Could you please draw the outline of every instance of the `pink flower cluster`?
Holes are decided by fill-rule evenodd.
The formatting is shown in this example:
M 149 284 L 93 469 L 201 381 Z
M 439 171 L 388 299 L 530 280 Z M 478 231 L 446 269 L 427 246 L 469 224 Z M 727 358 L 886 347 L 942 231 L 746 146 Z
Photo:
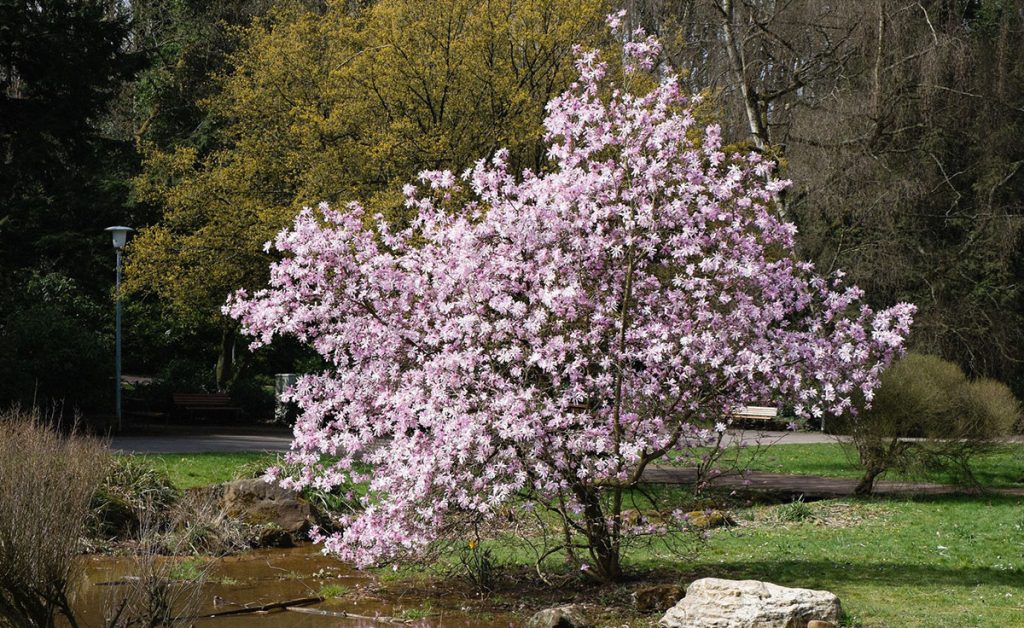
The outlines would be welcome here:
M 578 58 L 579 82 L 549 104 L 546 125 L 550 169 L 511 174 L 504 151 L 457 177 L 449 172 L 424 172 L 420 186 L 406 186 L 406 201 L 420 216 L 411 228 L 397 232 L 359 207 L 306 209 L 272 243 L 284 258 L 273 265 L 270 286 L 254 294 L 236 293 L 225 308 L 260 345 L 287 334 L 309 344 L 333 366 L 328 371 L 303 377 L 290 395 L 302 408 L 290 457 L 304 472 L 282 483 L 328 489 L 351 480 L 370 482 L 361 513 L 346 520 L 343 532 L 321 538 L 330 552 L 361 565 L 393 560 L 423 548 L 457 515 L 487 516 L 522 495 L 542 503 L 563 495 L 569 512 L 579 512 L 579 487 L 629 486 L 646 464 L 672 451 L 714 440 L 733 408 L 750 403 L 790 402 L 804 415 L 849 413 L 872 394 L 882 369 L 901 351 L 915 308 L 905 303 L 876 313 L 861 302 L 862 292 L 793 258 L 795 227 L 780 218 L 776 195 L 787 185 L 759 155 L 725 153 L 718 127 L 698 128 L 690 104 L 672 77 L 644 96 L 615 90 L 597 54 L 585 52 Z M 459 211 L 449 211 L 452 198 L 470 198 Z M 366 477 L 355 471 L 359 459 L 373 466 Z M 651 51 L 645 42 L 636 52 L 645 60 Z

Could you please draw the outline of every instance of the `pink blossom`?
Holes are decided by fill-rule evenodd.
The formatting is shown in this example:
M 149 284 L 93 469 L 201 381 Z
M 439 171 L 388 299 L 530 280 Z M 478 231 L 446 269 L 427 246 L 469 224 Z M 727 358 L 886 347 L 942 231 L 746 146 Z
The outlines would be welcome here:
M 823 277 L 793 254 L 795 228 L 780 216 L 776 194 L 787 185 L 760 156 L 725 152 L 717 125 L 697 132 L 693 107 L 672 77 L 642 96 L 613 85 L 597 52 L 579 51 L 579 82 L 549 103 L 545 125 L 550 168 L 515 176 L 508 171 L 506 150 L 457 177 L 449 172 L 424 172 L 419 186 L 406 186 L 406 204 L 419 210 L 413 226 L 397 232 L 359 207 L 306 209 L 272 243 L 283 258 L 272 266 L 269 286 L 251 295 L 239 291 L 224 308 L 260 346 L 279 336 L 293 336 L 316 350 L 331 368 L 302 377 L 288 396 L 302 409 L 288 461 L 303 469 L 288 485 L 327 488 L 366 480 L 370 488 L 340 533 L 313 535 L 328 551 L 360 565 L 393 561 L 422 550 L 457 516 L 494 517 L 500 508 L 525 497 L 535 508 L 564 501 L 566 517 L 583 518 L 580 488 L 596 491 L 635 484 L 642 466 L 669 453 L 712 444 L 732 408 L 749 404 L 794 403 L 800 416 L 851 413 L 876 388 L 880 373 L 902 349 L 915 307 L 905 303 L 875 313 L 861 301 L 862 293 L 836 275 Z M 641 32 L 627 52 L 643 69 L 661 49 Z M 470 200 L 464 213 L 450 214 L 436 204 L 438 191 Z M 374 467 L 367 476 L 354 471 L 357 459 Z
M 611 31 L 614 33 L 618 32 L 621 26 L 623 18 L 625 17 L 627 12 L 623 9 L 611 14 L 606 17 L 606 23 Z

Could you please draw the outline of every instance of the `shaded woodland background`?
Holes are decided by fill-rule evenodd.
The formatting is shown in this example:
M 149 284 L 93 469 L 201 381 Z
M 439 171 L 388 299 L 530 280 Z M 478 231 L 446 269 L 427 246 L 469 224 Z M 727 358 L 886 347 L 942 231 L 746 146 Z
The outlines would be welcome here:
M 620 45 L 603 26 L 606 13 L 626 7 L 631 24 L 658 34 L 667 45 L 660 73 L 680 72 L 689 90 L 707 95 L 706 112 L 736 147 L 768 153 L 794 183 L 784 198 L 784 212 L 800 227 L 799 252 L 825 271 L 843 269 L 877 306 L 908 299 L 920 307 L 910 347 L 954 360 L 971 374 L 995 377 L 1024 396 L 1024 107 L 1024 0 L 870 0 L 836 3 L 823 0 L 386 0 L 372 1 L 0 0 L 0 404 L 59 404 L 93 414 L 111 411 L 114 256 L 104 227 L 123 223 L 141 230 L 126 252 L 125 372 L 158 375 L 164 390 L 229 390 L 256 414 L 265 409 L 269 374 L 317 369 L 317 359 L 286 343 L 251 355 L 219 309 L 228 291 L 263 284 L 270 260 L 261 246 L 305 204 L 360 200 L 398 225 L 410 219 L 401 203 L 400 187 L 424 167 L 460 170 L 506 146 L 518 167 L 544 168 L 541 125 L 544 103 L 572 81 L 572 45 L 603 48 L 615 57 Z

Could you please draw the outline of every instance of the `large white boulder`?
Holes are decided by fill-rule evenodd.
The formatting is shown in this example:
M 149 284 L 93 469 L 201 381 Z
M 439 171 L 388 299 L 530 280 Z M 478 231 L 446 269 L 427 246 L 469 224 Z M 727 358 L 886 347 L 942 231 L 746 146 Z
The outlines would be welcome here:
M 753 580 L 730 580 L 714 578 L 702 578 L 691 583 L 684 598 L 666 612 L 658 625 L 668 628 L 805 628 L 810 620 L 820 620 L 837 623 L 840 615 L 840 601 L 834 594 L 826 591 L 783 587 L 770 583 Z

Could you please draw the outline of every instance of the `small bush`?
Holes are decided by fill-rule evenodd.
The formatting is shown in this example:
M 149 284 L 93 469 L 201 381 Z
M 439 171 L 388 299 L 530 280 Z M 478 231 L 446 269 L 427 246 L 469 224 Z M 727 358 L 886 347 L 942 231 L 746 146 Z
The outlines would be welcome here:
M 190 492 L 177 501 L 170 512 L 170 531 L 166 536 L 165 543 L 168 552 L 179 554 L 184 553 L 224 555 L 250 548 L 253 533 L 252 526 L 227 516 L 221 509 L 218 496 L 201 492 Z
M 978 454 L 990 450 L 1000 438 L 1009 435 L 1020 417 L 1020 404 L 1005 385 L 990 379 L 969 380 L 959 367 L 936 356 L 910 353 L 884 371 L 871 408 L 847 426 L 866 473 L 856 490 L 860 494 L 870 494 L 877 478 L 888 470 L 907 472 L 917 469 L 943 470 L 952 473 L 963 481 L 971 481 L 970 460 Z
M 241 408 L 247 416 L 262 422 L 273 420 L 275 409 L 274 383 L 272 377 L 262 376 L 256 376 L 252 378 L 237 379 L 231 386 L 230 393 L 233 402 Z
M 173 486 L 168 476 L 144 461 L 133 456 L 116 456 L 113 460 L 108 472 L 92 501 L 92 525 L 94 533 L 109 538 L 125 538 L 137 532 L 144 513 L 157 516 L 167 511 L 178 497 L 178 492 Z
M 775 519 L 780 522 L 785 523 L 794 523 L 809 520 L 815 517 L 814 513 L 811 507 L 800 497 L 792 502 L 778 506 L 775 510 Z
M 57 616 L 63 616 L 70 625 L 76 625 L 71 605 L 73 583 L 78 580 L 76 571 L 78 544 L 86 529 L 90 503 L 108 468 L 110 456 L 108 449 L 99 441 L 74 433 L 62 434 L 44 422 L 38 414 L 12 411 L 0 415 L 0 497 L 0 624 L 16 626 L 53 626 Z
M 1005 435 L 1013 432 L 1021 418 L 1021 404 L 1005 384 L 989 378 L 983 378 L 969 383 L 961 392 L 963 429 L 966 434 L 991 435 Z

